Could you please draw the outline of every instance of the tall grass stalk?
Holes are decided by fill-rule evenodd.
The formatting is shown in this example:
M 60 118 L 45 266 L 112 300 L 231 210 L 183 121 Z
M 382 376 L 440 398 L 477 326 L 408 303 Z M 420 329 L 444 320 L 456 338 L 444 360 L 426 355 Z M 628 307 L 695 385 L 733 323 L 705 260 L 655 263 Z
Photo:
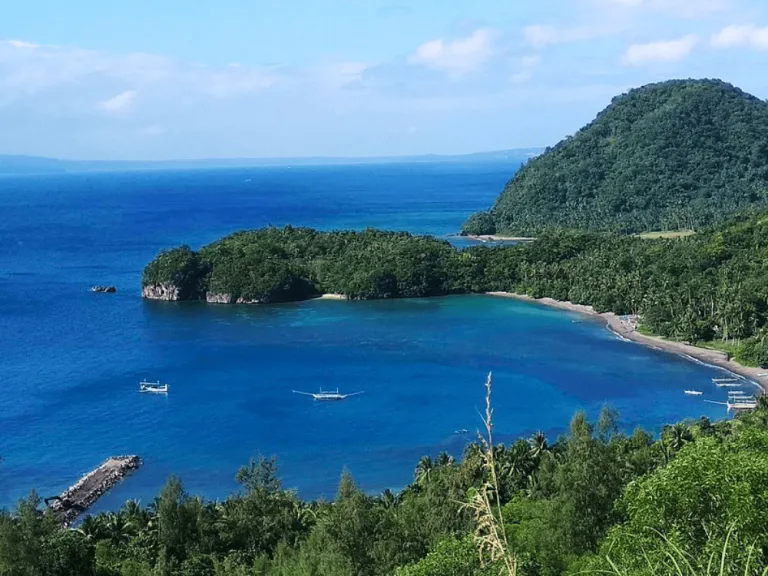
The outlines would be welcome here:
M 499 575 L 517 576 L 517 557 L 510 549 L 507 538 L 500 499 L 500 489 L 493 447 L 493 432 L 491 396 L 492 390 L 492 373 L 489 373 L 486 382 L 485 414 L 482 418 L 486 435 L 478 434 L 481 450 L 481 466 L 485 473 L 485 479 L 479 489 L 472 489 L 468 495 L 468 501 L 462 506 L 472 511 L 475 521 L 474 538 L 482 563 L 499 563 Z

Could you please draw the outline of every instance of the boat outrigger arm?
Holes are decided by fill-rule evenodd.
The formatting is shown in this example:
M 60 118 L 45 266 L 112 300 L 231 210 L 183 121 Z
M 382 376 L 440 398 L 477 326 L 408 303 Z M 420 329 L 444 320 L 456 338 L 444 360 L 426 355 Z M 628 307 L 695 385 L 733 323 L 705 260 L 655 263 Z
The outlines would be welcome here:
M 357 392 L 345 394 L 340 394 L 337 388 L 335 391 L 324 391 L 321 389 L 319 393 L 312 393 L 293 390 L 293 393 L 310 396 L 317 400 L 343 400 L 349 397 L 357 395 L 363 394 L 363 392 Z

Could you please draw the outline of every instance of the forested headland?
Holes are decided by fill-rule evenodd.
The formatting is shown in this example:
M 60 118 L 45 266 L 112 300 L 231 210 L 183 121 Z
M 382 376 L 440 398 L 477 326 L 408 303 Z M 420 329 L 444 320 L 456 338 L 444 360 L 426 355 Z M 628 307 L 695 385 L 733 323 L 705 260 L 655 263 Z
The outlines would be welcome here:
M 532 160 L 514 175 L 490 211 L 474 215 L 464 224 L 463 231 L 468 234 L 501 234 L 519 236 L 535 236 L 555 228 L 563 228 L 631 233 L 665 230 L 699 229 L 724 222 L 746 208 L 765 206 L 768 201 L 768 103 L 719 80 L 674 80 L 640 87 L 618 97 L 589 124 Z
M 0 574 L 11 576 L 490 576 L 553 576 L 563 574 L 606 574 L 639 576 L 716 574 L 734 576 L 761 574 L 768 562 L 768 404 L 762 400 L 755 411 L 715 423 L 703 418 L 666 427 L 657 440 L 641 429 L 622 434 L 616 414 L 607 407 L 594 423 L 578 412 L 563 437 L 550 439 L 540 432 L 505 446 L 488 437 L 467 447 L 459 461 L 444 453 L 425 456 L 416 464 L 413 483 L 399 493 L 365 494 L 345 472 L 333 501 L 304 501 L 281 485 L 275 460 L 260 458 L 237 472 L 239 491 L 223 501 L 210 501 L 187 494 L 180 479 L 172 478 L 153 502 L 128 501 L 120 510 L 86 517 L 76 529 L 61 528 L 50 514 L 40 514 L 40 500 L 34 493 L 13 511 L 0 511 Z
M 194 252 L 187 246 L 164 251 L 144 269 L 144 287 L 167 284 L 177 287 L 179 299 L 205 299 L 207 294 L 226 295 L 225 302 L 246 301 L 274 302 L 300 300 L 324 293 L 339 293 L 351 299 L 417 297 L 506 291 L 537 297 L 549 297 L 593 306 L 597 311 L 640 315 L 645 329 L 660 336 L 697 343 L 711 343 L 728 349 L 736 359 L 749 365 L 768 365 L 768 212 L 756 212 L 685 238 L 649 240 L 598 232 L 552 231 L 525 245 L 492 247 L 478 246 L 459 251 L 443 240 L 407 234 L 369 230 L 362 232 L 323 232 L 302 228 L 271 228 L 234 234 Z

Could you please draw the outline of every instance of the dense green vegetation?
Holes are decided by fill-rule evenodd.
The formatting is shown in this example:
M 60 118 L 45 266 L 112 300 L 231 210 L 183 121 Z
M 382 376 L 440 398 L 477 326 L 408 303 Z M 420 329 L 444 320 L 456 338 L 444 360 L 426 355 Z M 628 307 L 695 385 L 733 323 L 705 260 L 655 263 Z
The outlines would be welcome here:
M 269 228 L 232 234 L 202 249 L 197 254 L 185 246 L 163 252 L 144 269 L 143 285 L 170 282 L 180 287 L 181 299 L 205 298 L 205 293 L 228 294 L 235 300 L 239 299 L 272 302 L 300 300 L 322 293 L 339 293 L 355 299 L 433 296 L 450 292 L 448 265 L 454 257 L 454 251 L 448 243 L 431 238 L 401 233 L 376 231 L 323 233 L 311 229 L 287 227 L 281 229 Z
M 679 239 L 654 240 L 598 234 L 565 232 L 542 237 L 530 245 L 522 248 L 483 250 L 474 249 L 462 256 L 472 262 L 472 268 L 483 270 L 484 288 L 494 290 L 509 290 L 537 297 L 545 296 L 594 306 L 598 311 L 639 314 L 646 329 L 664 337 L 697 343 L 711 341 L 729 346 L 738 360 L 754 365 L 768 366 L 768 216 L 763 213 L 738 223 Z
M 629 435 L 620 433 L 616 414 L 607 407 L 593 424 L 580 413 L 572 419 L 568 433 L 551 443 L 541 432 L 507 445 L 484 441 L 467 447 L 460 462 L 445 454 L 420 459 L 411 485 L 400 493 L 364 494 L 347 473 L 343 474 L 334 501 L 305 502 L 281 487 L 274 459 L 253 461 L 236 475 L 242 490 L 219 503 L 187 495 L 180 480 L 172 477 L 159 496 L 145 507 L 131 500 L 118 512 L 88 516 L 76 530 L 60 528 L 49 514 L 38 515 L 40 500 L 33 494 L 12 512 L 0 512 L 0 574 L 4 576 L 249 576 L 376 576 L 486 576 L 515 573 L 524 576 L 592 573 L 619 568 L 622 575 L 676 574 L 674 561 L 688 563 L 691 573 L 703 574 L 713 557 L 726 575 L 759 574 L 768 561 L 768 405 L 763 402 L 754 412 L 713 424 L 705 418 L 666 427 L 657 441 L 640 429 Z
M 747 207 L 765 205 L 768 198 L 768 104 L 724 82 L 712 80 L 676 80 L 642 87 L 617 97 L 593 122 L 528 163 L 509 182 L 490 212 L 469 218 L 463 229 L 468 234 L 502 233 L 529 236 L 559 227 L 621 232 L 643 232 L 659 230 L 697 229 L 722 222 Z
M 187 297 L 201 297 L 203 289 L 266 302 L 302 299 L 318 293 L 340 293 L 352 298 L 388 298 L 507 291 L 592 305 L 599 311 L 641 315 L 644 328 L 663 337 L 699 343 L 710 342 L 730 350 L 737 359 L 751 365 L 768 366 L 768 213 L 756 213 L 739 221 L 681 238 L 647 240 L 633 236 L 567 231 L 547 233 L 531 244 L 490 248 L 481 246 L 459 251 L 442 241 L 400 233 L 388 233 L 375 231 L 322 233 L 300 228 L 269 229 L 234 234 L 195 253 L 185 246 L 162 254 L 145 269 L 144 283 L 176 282 Z

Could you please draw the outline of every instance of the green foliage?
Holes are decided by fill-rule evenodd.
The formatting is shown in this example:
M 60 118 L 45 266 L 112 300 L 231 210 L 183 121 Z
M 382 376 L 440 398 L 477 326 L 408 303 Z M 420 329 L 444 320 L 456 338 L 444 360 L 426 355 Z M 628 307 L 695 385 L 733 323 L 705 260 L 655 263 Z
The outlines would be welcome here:
M 702 439 L 685 447 L 668 465 L 629 485 L 619 505 L 628 520 L 612 529 L 602 547 L 602 556 L 608 556 L 619 566 L 634 573 L 644 573 L 649 565 L 654 567 L 654 573 L 669 573 L 674 569 L 668 552 L 671 547 L 696 564 L 702 572 L 711 557 L 719 560 L 727 544 L 728 574 L 742 574 L 747 563 L 755 570 L 768 566 L 768 481 L 768 433 L 765 429 L 743 428 L 724 442 L 713 438 Z
M 143 285 L 171 284 L 179 288 L 179 298 L 183 300 L 199 298 L 203 285 L 203 279 L 206 273 L 206 267 L 201 261 L 198 255 L 187 246 L 183 246 L 176 248 L 162 251 L 152 262 L 145 267 L 143 274 Z
M 511 180 L 493 207 L 493 223 L 499 232 L 520 235 L 534 235 L 560 227 L 623 232 L 644 232 L 658 230 L 698 229 L 721 222 L 747 207 L 765 205 L 768 198 L 768 104 L 724 82 L 713 80 L 676 80 L 641 87 L 618 97 L 588 125 L 525 165 Z M 491 229 L 485 218 L 472 216 L 464 229 Z
M 472 537 L 468 536 L 460 540 L 452 538 L 439 542 L 433 550 L 429 552 L 425 558 L 410 566 L 400 568 L 395 572 L 396 576 L 493 576 L 499 575 L 499 568 L 491 565 L 482 567 Z
M 406 233 L 376 231 L 323 233 L 311 229 L 286 226 L 282 229 L 270 228 L 232 234 L 194 253 L 185 247 L 163 252 L 145 268 L 143 285 L 181 281 L 184 289 L 180 299 L 202 299 L 208 293 L 227 296 L 230 301 L 276 302 L 301 300 L 323 293 L 342 294 L 355 299 L 433 296 L 452 291 L 451 266 L 456 254 L 447 242 Z
M 462 227 L 462 233 L 468 235 L 492 235 L 496 233 L 496 222 L 493 214 L 489 212 L 478 212 L 469 217 Z

